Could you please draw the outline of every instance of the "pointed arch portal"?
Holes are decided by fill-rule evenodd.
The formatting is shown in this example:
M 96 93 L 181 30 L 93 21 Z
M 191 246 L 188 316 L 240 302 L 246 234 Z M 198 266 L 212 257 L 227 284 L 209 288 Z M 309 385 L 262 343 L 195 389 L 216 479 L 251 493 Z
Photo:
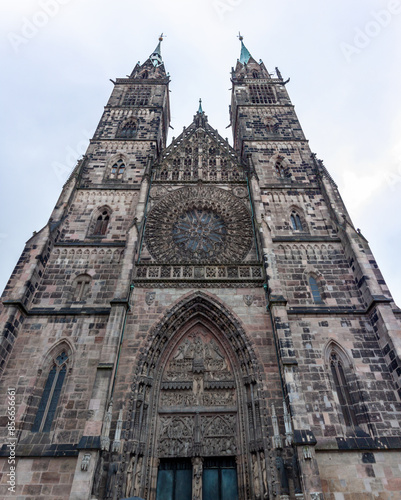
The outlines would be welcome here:
M 150 340 L 139 361 L 131 406 L 128 415 L 128 442 L 125 469 L 127 471 L 121 496 L 138 496 L 152 500 L 187 500 L 213 498 L 217 500 L 267 498 L 271 482 L 267 476 L 268 443 L 263 400 L 260 393 L 260 375 L 255 354 L 238 320 L 216 300 L 203 293 L 196 293 L 175 306 L 148 336 Z

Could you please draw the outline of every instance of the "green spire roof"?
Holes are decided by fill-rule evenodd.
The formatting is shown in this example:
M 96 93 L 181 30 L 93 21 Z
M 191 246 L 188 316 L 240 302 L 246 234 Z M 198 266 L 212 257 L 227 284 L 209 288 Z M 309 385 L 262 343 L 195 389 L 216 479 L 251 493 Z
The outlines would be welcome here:
M 150 57 L 150 59 L 152 63 L 155 67 L 159 66 L 163 64 L 161 53 L 161 43 L 163 39 L 163 34 L 161 34 L 159 38 L 159 42 L 157 46 L 153 52 Z
M 243 43 L 243 38 L 240 34 L 239 37 L 239 39 L 241 43 L 241 52 L 239 61 L 243 64 L 247 64 L 250 58 L 252 57 L 250 53 Z
M 201 97 L 199 100 L 199 107 L 197 113 L 199 114 L 203 114 L 202 103 Z

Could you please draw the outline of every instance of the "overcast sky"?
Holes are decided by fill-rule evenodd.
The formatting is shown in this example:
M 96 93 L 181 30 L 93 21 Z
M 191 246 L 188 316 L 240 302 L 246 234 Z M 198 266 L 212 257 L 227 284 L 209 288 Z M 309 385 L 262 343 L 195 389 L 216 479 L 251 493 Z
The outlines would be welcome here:
M 277 65 L 285 79 L 292 77 L 287 88 L 312 150 L 321 158 L 337 183 L 354 223 L 368 240 L 396 301 L 401 306 L 401 267 L 398 259 L 401 240 L 401 102 L 400 98 L 401 0 L 339 0 L 330 2 L 319 0 L 172 0 L 168 1 L 104 0 L 3 0 L 0 7 L 1 53 L 2 62 L 0 132 L 2 141 L 0 245 L 0 289 L 4 287 L 29 237 L 46 224 L 68 174 L 87 147 L 112 89 L 110 78 L 125 77 L 139 60 L 143 62 L 153 50 L 162 31 L 167 35 L 162 45 L 163 60 L 171 78 L 172 130 L 168 142 L 192 121 L 200 96 L 211 125 L 232 142 L 228 113 L 230 98 L 230 70 L 239 56 L 240 46 L 237 35 L 240 29 L 246 45 L 256 60 L 262 59 L 272 73 Z

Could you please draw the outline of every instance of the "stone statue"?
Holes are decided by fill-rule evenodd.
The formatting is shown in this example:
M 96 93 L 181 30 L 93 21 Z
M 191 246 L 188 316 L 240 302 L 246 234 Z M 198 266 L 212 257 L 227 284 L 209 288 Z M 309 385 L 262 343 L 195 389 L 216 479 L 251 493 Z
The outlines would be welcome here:
M 197 457 L 193 459 L 193 488 L 192 499 L 195 500 L 202 500 L 202 459 L 198 457 Z
M 126 490 L 126 494 L 125 492 L 126 497 L 130 497 L 131 496 L 132 482 L 133 467 L 135 458 L 132 458 L 130 461 L 127 471 Z
M 261 497 L 260 484 L 260 473 L 259 466 L 256 454 L 252 454 L 252 467 L 253 475 L 254 489 L 255 499 L 260 499 Z
M 113 494 L 115 489 L 116 478 L 118 470 L 118 464 L 113 462 L 109 464 L 108 475 L 106 490 L 106 499 L 113 498 Z
M 143 458 L 139 456 L 136 466 L 135 477 L 134 492 L 134 496 L 139 496 L 140 489 L 141 485 L 142 465 L 142 462 Z

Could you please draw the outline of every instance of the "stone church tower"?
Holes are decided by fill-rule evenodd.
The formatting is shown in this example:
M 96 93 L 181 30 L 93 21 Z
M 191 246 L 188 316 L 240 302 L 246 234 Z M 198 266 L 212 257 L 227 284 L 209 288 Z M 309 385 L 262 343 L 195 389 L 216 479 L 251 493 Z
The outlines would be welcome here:
M 118 500 L 136 497 L 148 500 L 401 499 L 400 311 L 394 303 L 363 235 L 354 228 L 335 183 L 321 161 L 311 152 L 278 69 L 274 76 L 251 56 L 241 40 L 241 55 L 231 73 L 232 93 L 230 112 L 234 148 L 209 123 L 201 104 L 190 125 L 166 147 L 170 119 L 169 81 L 160 52 L 161 39 L 156 49 L 143 65 L 137 64 L 129 77 L 117 79 L 89 148 L 68 179 L 47 225 L 29 240 L 3 294 L 1 308 L 1 428 L 2 432 L 0 498 L 67 500 Z

